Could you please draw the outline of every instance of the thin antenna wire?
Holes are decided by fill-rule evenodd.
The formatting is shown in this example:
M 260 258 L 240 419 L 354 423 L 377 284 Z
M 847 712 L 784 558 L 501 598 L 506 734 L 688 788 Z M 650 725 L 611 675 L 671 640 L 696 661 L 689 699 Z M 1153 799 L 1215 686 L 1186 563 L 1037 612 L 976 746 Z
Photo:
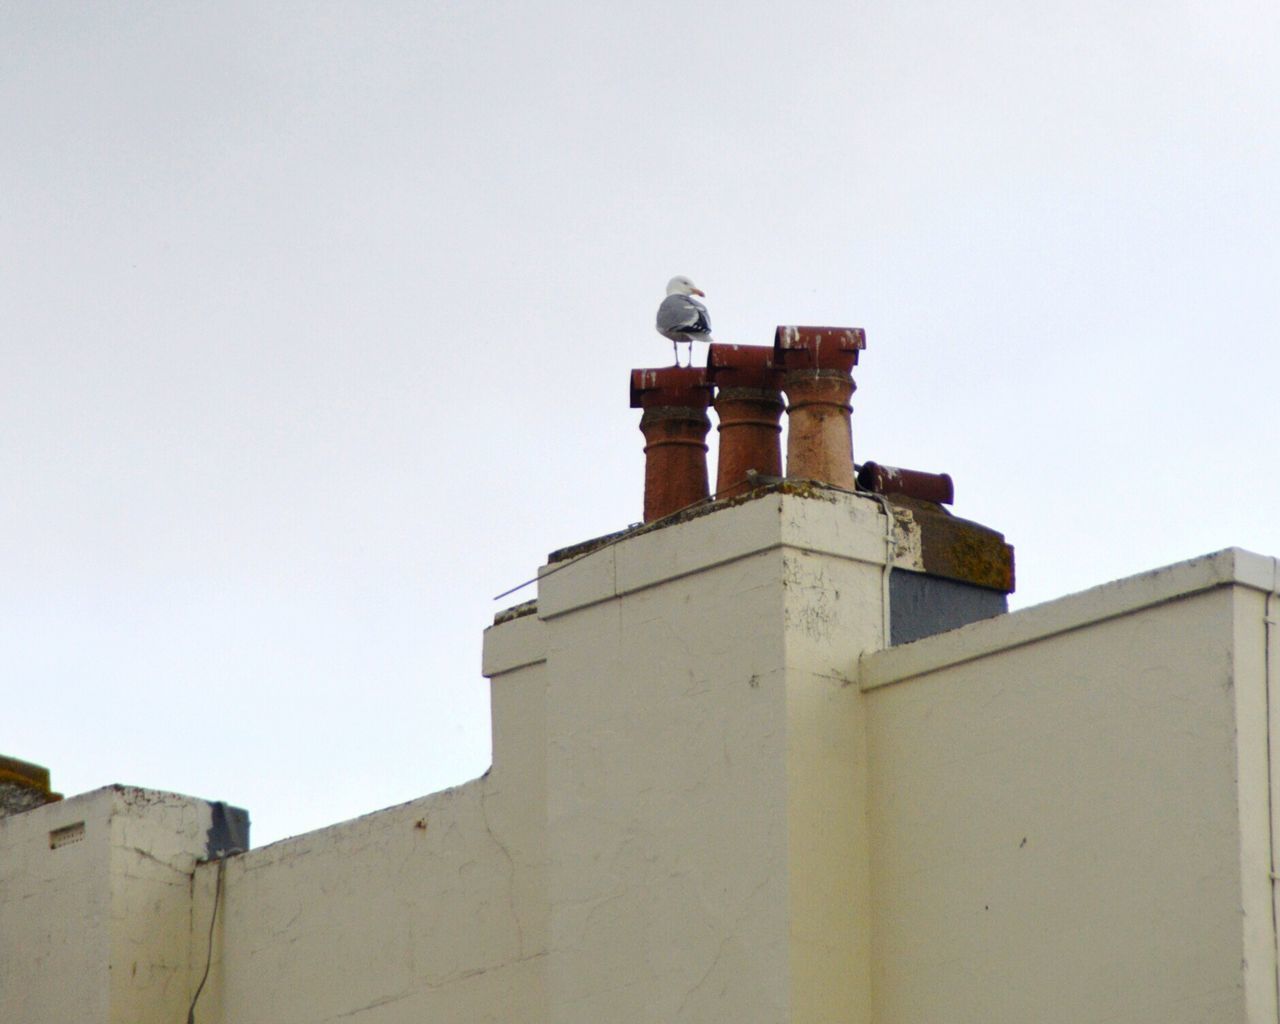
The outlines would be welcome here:
M 493 600 L 499 600 L 574 564 L 584 558 L 617 543 L 659 526 L 671 519 L 700 505 L 714 501 L 717 496 L 713 494 L 699 499 L 665 516 L 651 522 L 634 525 L 611 539 L 547 570 L 543 573 L 519 584 L 495 596 Z
M 493 600 L 499 600 L 568 567 L 589 556 L 620 542 L 661 526 L 671 520 L 696 507 L 713 502 L 719 498 L 719 491 L 697 500 L 658 519 L 633 526 L 607 541 L 549 569 L 545 572 L 521 583 L 495 596 Z M 749 482 L 755 484 L 751 489 L 787 482 L 798 484 L 818 484 L 829 489 L 861 494 L 868 493 L 858 490 L 853 491 L 820 482 L 769 476 L 748 472 Z M 737 489 L 740 484 L 735 484 L 733 489 Z

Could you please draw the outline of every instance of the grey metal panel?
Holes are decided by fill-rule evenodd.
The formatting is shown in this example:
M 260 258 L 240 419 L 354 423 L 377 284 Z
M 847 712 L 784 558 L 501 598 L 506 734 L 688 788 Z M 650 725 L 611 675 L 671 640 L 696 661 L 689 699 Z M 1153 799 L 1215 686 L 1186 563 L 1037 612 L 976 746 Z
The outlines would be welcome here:
M 998 591 L 953 580 L 895 568 L 890 574 L 890 629 L 891 645 L 903 644 L 1007 612 L 1007 596 Z
M 230 806 L 223 802 L 210 802 L 212 815 L 210 828 L 207 835 L 206 848 L 206 858 L 212 860 L 232 852 L 244 852 L 250 848 L 249 836 L 250 824 L 248 812 L 241 808 Z

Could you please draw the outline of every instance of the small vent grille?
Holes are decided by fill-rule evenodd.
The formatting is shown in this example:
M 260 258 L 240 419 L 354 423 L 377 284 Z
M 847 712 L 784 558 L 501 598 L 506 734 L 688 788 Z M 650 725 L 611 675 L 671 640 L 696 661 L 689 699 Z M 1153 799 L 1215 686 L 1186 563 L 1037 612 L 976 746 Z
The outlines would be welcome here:
M 50 849 L 55 849 L 81 841 L 85 834 L 85 824 L 83 821 L 54 830 L 49 833 L 49 843 Z

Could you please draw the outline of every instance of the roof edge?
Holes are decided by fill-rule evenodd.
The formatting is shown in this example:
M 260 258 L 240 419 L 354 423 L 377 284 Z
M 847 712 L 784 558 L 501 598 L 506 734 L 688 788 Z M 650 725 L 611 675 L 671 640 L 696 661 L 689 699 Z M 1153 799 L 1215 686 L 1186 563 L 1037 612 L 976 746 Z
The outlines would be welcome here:
M 897 647 L 866 653 L 859 662 L 858 679 L 861 690 L 866 691 L 974 660 L 1171 601 L 1224 586 L 1237 585 L 1267 592 L 1280 588 L 1280 560 L 1236 548 L 1227 549 L 1121 579 Z

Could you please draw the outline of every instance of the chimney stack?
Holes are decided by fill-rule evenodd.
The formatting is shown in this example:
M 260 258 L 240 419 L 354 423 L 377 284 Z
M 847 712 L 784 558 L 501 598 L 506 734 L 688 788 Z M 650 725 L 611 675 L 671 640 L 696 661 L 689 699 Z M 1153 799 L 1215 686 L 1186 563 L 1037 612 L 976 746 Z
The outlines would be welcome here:
M 719 450 L 716 492 L 718 498 L 732 497 L 748 491 L 747 473 L 752 470 L 766 476 L 782 476 L 781 429 L 780 422 L 784 407 L 781 389 L 783 373 L 773 365 L 773 348 L 712 343 L 710 347 L 707 370 L 710 381 L 716 388 L 714 404 L 719 421 Z
M 0 756 L 0 818 L 19 813 L 62 799 L 61 795 L 51 791 L 49 770 L 44 767 L 6 756 Z
M 711 388 L 705 368 L 669 367 L 658 369 L 635 369 L 631 376 L 631 407 L 644 409 L 640 425 L 646 441 L 644 519 L 646 523 L 665 517 L 709 495 L 706 455 L 708 447 L 705 441 L 710 425 L 706 410 L 711 401 Z
M 809 479 L 852 490 L 855 486 L 849 401 L 856 386 L 851 371 L 865 345 L 865 332 L 860 328 L 778 326 L 775 335 L 773 363 L 785 371 L 782 385 L 787 397 L 789 423 L 786 476 Z

